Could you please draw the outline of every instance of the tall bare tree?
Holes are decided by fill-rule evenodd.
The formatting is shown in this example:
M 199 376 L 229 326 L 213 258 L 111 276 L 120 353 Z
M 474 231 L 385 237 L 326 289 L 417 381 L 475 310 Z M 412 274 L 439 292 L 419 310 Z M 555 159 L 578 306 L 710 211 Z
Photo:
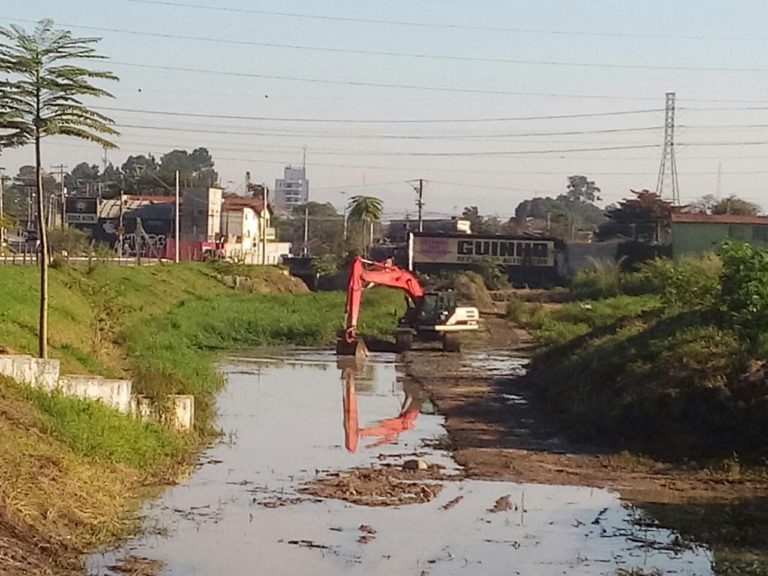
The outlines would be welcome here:
M 40 244 L 40 289 L 39 354 L 42 359 L 48 357 L 48 249 L 42 180 L 41 139 L 51 135 L 70 136 L 94 142 L 105 148 L 117 147 L 109 138 L 118 134 L 111 119 L 89 108 L 83 101 L 87 98 L 111 97 L 110 93 L 94 85 L 92 80 L 118 80 L 112 72 L 92 70 L 77 64 L 82 61 L 103 59 L 92 45 L 99 42 L 100 38 L 76 38 L 68 31 L 54 29 L 52 20 L 40 20 L 32 33 L 14 25 L 7 28 L 0 27 L 0 145 L 16 146 L 34 143 L 36 175 L 38 236 Z

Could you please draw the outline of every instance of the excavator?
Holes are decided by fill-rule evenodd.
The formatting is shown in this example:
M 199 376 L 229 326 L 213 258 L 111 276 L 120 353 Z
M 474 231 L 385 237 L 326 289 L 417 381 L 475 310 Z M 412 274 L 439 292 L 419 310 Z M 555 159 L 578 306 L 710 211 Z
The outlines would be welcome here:
M 364 343 L 356 331 L 364 286 L 379 285 L 402 289 L 406 293 L 407 311 L 399 321 L 396 333 L 396 348 L 399 353 L 410 350 L 414 341 L 441 341 L 445 352 L 460 352 L 460 333 L 478 330 L 479 314 L 477 307 L 457 307 L 456 294 L 452 291 L 425 292 L 415 275 L 390 263 L 372 261 L 356 256 L 351 264 L 347 292 L 345 328 L 340 332 L 337 341 L 337 354 L 344 356 L 364 356 L 368 354 Z

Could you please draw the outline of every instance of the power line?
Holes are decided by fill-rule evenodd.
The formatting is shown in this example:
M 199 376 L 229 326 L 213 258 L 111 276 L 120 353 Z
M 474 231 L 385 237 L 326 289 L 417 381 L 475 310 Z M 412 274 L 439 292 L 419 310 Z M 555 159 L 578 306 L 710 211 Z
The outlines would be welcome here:
M 269 42 L 183 35 L 179 34 L 148 32 L 115 28 L 93 27 L 74 24 L 61 24 L 70 28 L 168 39 L 201 42 L 306 51 L 314 53 L 323 52 L 337 54 L 345 54 L 397 58 L 402 58 L 518 65 L 613 69 L 657 70 L 719 72 L 768 72 L 768 68 L 740 68 L 724 66 L 691 66 L 671 65 L 565 61 L 555 60 L 535 60 L 474 56 L 463 56 L 440 54 L 370 50 L 355 48 L 346 48 L 273 43 Z M 25 19 L 8 19 L 25 22 L 33 22 Z
M 633 115 L 662 112 L 664 109 L 646 109 L 608 112 L 530 116 L 505 117 L 438 119 L 352 119 L 330 118 L 303 118 L 213 114 L 125 108 L 101 106 L 94 106 L 98 110 L 156 115 L 219 119 L 287 122 L 296 123 L 362 123 L 377 124 L 398 123 L 407 124 L 456 123 L 507 122 L 518 121 L 549 120 L 602 117 Z M 647 128 L 643 128 L 643 130 L 664 128 L 662 126 Z M 630 130 L 639 130 L 638 129 L 616 129 L 613 131 Z
M 204 5 L 182 2 L 173 2 L 162 0 L 127 0 L 127 2 L 155 5 L 244 14 L 343 22 L 361 24 L 371 24 L 457 30 L 488 32 L 520 33 L 565 36 L 575 36 L 621 38 L 668 39 L 701 40 L 712 41 L 712 40 L 758 42 L 768 41 L 768 38 L 756 37 L 722 36 L 706 35 L 673 35 L 625 32 L 537 29 L 530 28 L 487 26 L 460 24 L 448 24 L 432 22 L 379 19 L 311 14 L 294 12 L 269 11 L 263 10 Z

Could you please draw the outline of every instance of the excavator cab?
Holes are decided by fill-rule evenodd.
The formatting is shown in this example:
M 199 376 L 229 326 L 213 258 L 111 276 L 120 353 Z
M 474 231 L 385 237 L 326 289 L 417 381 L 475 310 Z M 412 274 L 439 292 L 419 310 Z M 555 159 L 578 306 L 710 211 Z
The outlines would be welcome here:
M 443 350 L 447 352 L 460 352 L 460 337 L 461 332 L 478 330 L 479 313 L 476 307 L 461 307 L 457 305 L 457 296 L 455 292 L 448 290 L 424 293 L 415 306 L 409 309 L 400 321 L 396 335 L 396 348 L 400 353 L 410 350 L 415 338 L 425 341 L 441 341 Z
M 457 302 L 455 292 L 449 291 L 438 291 L 425 293 L 416 317 L 417 324 L 421 325 L 432 326 L 444 324 L 453 314 L 456 308 Z

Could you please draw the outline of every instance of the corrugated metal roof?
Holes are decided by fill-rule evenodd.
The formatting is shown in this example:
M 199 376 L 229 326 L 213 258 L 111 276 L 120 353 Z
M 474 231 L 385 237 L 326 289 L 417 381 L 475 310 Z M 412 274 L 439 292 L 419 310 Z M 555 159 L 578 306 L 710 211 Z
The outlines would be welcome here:
M 124 195 L 122 201 L 122 211 L 123 217 L 133 218 L 137 217 L 155 219 L 163 219 L 172 217 L 174 207 L 175 197 L 171 196 L 146 196 Z M 105 200 L 100 203 L 98 217 L 101 219 L 118 219 L 120 215 L 121 209 L 120 205 L 121 201 L 119 197 L 113 199 Z
M 222 210 L 226 211 L 241 210 L 246 207 L 254 210 L 258 214 L 260 214 L 264 208 L 264 202 L 262 198 L 249 196 L 251 197 L 233 195 L 224 197 L 222 205 Z
M 732 224 L 757 224 L 768 225 L 768 216 L 752 216 L 725 214 L 719 215 L 713 215 L 697 213 L 673 213 L 671 216 L 673 223 L 709 223 Z

